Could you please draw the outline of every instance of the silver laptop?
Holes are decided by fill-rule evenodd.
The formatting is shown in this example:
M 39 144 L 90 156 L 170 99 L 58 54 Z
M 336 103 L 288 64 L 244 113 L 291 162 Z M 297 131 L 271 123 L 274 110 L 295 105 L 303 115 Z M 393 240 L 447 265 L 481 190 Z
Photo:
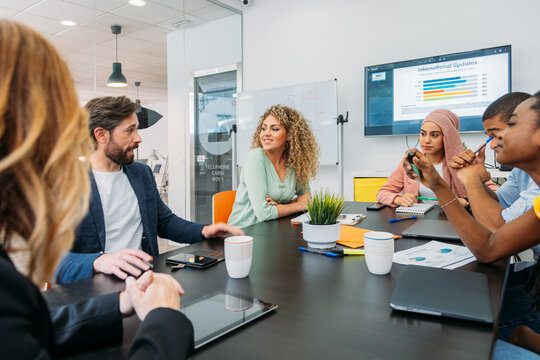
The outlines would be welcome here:
M 181 311 L 191 320 L 194 330 L 194 347 L 196 349 L 250 322 L 278 308 L 278 305 L 267 303 L 258 299 L 237 294 L 225 293 L 216 293 L 181 307 Z
M 485 323 L 493 323 L 493 314 L 489 292 L 487 277 L 485 274 L 467 271 L 443 269 L 410 265 L 407 265 L 398 281 L 390 301 L 391 308 L 397 310 L 469 320 Z
M 403 231 L 401 235 L 405 237 L 428 239 L 435 240 L 446 240 L 459 241 L 461 240 L 451 223 L 449 221 L 445 220 L 419 219 L 419 220 Z

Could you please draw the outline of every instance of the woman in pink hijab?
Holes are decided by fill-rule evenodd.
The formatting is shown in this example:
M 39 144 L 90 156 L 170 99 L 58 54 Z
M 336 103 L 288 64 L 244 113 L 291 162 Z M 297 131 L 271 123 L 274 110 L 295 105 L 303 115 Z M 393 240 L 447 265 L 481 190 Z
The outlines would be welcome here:
M 448 184 L 463 206 L 468 206 L 465 187 L 459 180 L 454 169 L 447 166 L 452 158 L 463 151 L 463 144 L 459 134 L 459 117 L 449 110 L 441 109 L 432 112 L 423 120 L 419 137 L 419 143 L 423 152 Z M 436 198 L 435 194 L 428 188 L 424 186 L 419 182 L 408 177 L 404 169 L 403 160 L 377 193 L 377 201 L 393 207 L 400 206 L 411 206 L 418 201 L 416 197 Z M 498 186 L 489 180 L 485 185 L 496 191 Z M 438 203 L 433 200 L 425 200 L 422 202 L 433 203 Z

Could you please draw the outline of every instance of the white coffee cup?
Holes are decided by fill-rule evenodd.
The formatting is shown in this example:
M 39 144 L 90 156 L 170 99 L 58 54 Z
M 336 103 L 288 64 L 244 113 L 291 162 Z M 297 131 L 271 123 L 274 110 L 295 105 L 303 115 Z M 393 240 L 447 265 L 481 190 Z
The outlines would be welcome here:
M 231 236 L 224 240 L 225 261 L 227 270 L 229 277 L 237 279 L 247 277 L 249 273 L 252 261 L 253 249 L 253 237 L 249 236 Z
M 364 240 L 365 258 L 368 269 L 372 274 L 379 275 L 384 275 L 389 273 L 392 267 L 394 248 L 394 238 L 393 234 L 385 232 L 367 232 L 364 236 Z

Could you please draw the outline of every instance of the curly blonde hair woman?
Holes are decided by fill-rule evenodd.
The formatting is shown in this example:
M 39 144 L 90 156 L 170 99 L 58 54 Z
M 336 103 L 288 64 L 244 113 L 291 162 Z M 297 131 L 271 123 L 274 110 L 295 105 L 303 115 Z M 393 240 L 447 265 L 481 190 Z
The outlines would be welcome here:
M 48 358 L 55 357 L 65 351 L 98 344 L 108 338 L 121 338 L 123 315 L 131 315 L 135 310 L 143 321 L 130 354 L 133 358 L 148 358 L 148 354 L 154 353 L 156 358 L 186 358 L 194 345 L 191 323 L 179 312 L 181 287 L 171 276 L 146 272 L 138 281 L 130 277 L 126 283 L 127 291 L 107 295 L 49 310 L 37 286 L 50 279 L 59 259 L 72 245 L 75 227 L 88 209 L 89 187 L 87 159 L 92 149 L 92 142 L 88 130 L 88 115 L 81 107 L 67 66 L 52 46 L 41 36 L 25 26 L 6 20 L 0 20 L 0 271 L 0 345 L 3 357 L 11 359 Z M 8 254 L 13 252 L 15 240 L 23 244 L 29 255 L 28 267 L 23 275 L 13 265 Z M 166 322 L 171 327 L 161 326 Z
M 227 223 L 241 227 L 245 227 L 260 222 L 285 216 L 305 210 L 307 202 L 310 198 L 309 189 L 309 181 L 316 176 L 319 165 L 319 147 L 308 122 L 300 112 L 287 106 L 274 105 L 261 116 L 252 140 L 252 148 L 246 158 L 231 215 Z

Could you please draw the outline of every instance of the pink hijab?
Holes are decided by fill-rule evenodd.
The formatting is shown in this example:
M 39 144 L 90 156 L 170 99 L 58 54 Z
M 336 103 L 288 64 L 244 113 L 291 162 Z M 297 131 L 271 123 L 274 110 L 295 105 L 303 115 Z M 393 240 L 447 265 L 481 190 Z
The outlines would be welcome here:
M 463 144 L 459 134 L 459 119 L 457 115 L 450 111 L 445 109 L 440 109 L 432 112 L 423 120 L 422 125 L 426 122 L 432 122 L 439 126 L 443 134 L 443 142 L 444 156 L 442 164 L 443 174 L 443 178 L 449 185 L 454 194 L 459 197 L 466 197 L 466 191 L 464 186 L 458 178 L 455 170 L 449 167 L 448 164 L 451 161 L 452 157 L 457 155 L 463 151 Z

